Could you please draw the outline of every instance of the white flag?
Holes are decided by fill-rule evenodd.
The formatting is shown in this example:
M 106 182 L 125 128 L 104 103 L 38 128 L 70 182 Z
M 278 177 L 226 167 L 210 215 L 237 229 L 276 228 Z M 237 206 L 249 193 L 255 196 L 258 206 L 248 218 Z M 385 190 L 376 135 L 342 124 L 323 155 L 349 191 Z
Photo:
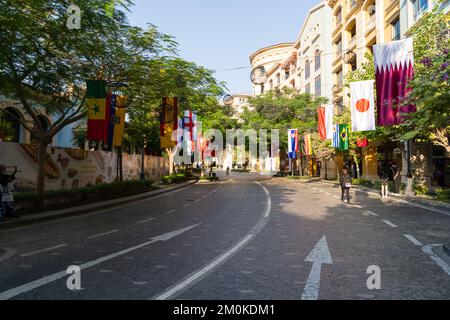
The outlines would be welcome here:
M 374 80 L 355 82 L 350 83 L 351 99 L 351 111 L 352 127 L 352 131 L 356 132 L 359 131 L 368 131 L 375 130 L 375 118 L 374 95 Z
M 334 106 L 332 105 L 326 105 L 325 108 L 325 119 L 326 135 L 326 139 L 328 140 L 332 140 L 333 138 L 333 122 L 334 110 Z

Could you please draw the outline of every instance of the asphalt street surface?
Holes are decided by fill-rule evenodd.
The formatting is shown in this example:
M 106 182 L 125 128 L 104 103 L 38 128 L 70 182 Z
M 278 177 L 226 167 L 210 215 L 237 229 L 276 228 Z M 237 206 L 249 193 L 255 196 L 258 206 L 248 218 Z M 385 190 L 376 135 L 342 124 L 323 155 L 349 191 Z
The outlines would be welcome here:
M 341 202 L 339 188 L 333 184 L 294 181 L 251 174 L 232 173 L 228 178 L 222 173 L 220 183 L 200 183 L 162 195 L 79 216 L 39 223 L 24 227 L 0 231 L 0 299 L 207 299 L 289 299 L 450 299 L 450 265 L 440 246 L 450 236 L 450 212 L 406 204 L 392 199 L 385 200 L 380 197 L 351 189 L 351 204 Z M 69 290 L 67 268 L 72 265 L 80 267 L 81 290 Z

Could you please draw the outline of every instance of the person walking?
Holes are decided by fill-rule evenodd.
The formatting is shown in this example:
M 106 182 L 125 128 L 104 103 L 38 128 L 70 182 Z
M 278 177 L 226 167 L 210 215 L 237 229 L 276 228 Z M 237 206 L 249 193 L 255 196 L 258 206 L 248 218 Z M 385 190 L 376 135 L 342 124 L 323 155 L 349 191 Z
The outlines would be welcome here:
M 4 219 L 8 216 L 17 218 L 18 216 L 14 202 L 12 192 L 14 189 L 11 183 L 15 179 L 15 175 L 17 172 L 17 166 L 14 167 L 15 171 L 11 174 L 6 174 L 6 167 L 0 163 L 0 197 L 1 195 L 0 204 L 0 220 Z
M 349 173 L 348 168 L 344 167 L 340 179 L 340 184 L 342 193 L 341 194 L 341 201 L 344 201 L 344 192 L 345 194 L 347 199 L 347 203 L 350 203 L 350 197 L 349 193 L 351 186 L 351 177 Z
M 388 176 L 384 170 L 382 170 L 380 174 L 381 186 L 381 194 L 382 198 L 387 198 L 388 194 Z
M 400 171 L 397 166 L 397 168 L 395 170 L 394 177 L 393 175 L 394 190 L 393 194 L 399 194 L 400 192 L 401 176 Z

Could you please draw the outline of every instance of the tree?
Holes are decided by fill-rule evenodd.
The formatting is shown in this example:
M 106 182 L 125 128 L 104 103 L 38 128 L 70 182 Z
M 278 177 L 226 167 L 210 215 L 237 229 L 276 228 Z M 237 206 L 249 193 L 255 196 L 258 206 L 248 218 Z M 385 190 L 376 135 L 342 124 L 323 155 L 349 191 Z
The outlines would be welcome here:
M 402 128 L 404 138 L 409 138 L 422 137 L 427 138 L 435 144 L 444 148 L 450 157 L 450 145 L 449 141 L 450 135 L 450 54 L 449 50 L 450 46 L 450 31 L 449 14 L 445 14 L 439 11 L 439 5 L 436 5 L 432 12 L 425 14 L 411 30 L 411 35 L 414 39 L 415 71 L 415 75 L 409 84 L 411 92 L 409 101 L 415 104 L 417 108 L 417 112 L 409 115 Z
M 291 128 L 299 129 L 299 135 L 312 134 L 312 144 L 315 151 L 323 147 L 323 142 L 318 139 L 318 135 L 316 133 L 318 124 L 317 113 L 318 106 L 327 102 L 327 98 L 319 97 L 315 98 L 311 95 L 306 93 L 298 93 L 293 89 L 284 87 L 280 90 L 272 90 L 262 95 L 249 99 L 251 110 L 246 110 L 242 116 L 244 128 L 257 130 L 262 129 L 278 129 L 281 134 L 280 141 L 280 149 L 287 151 L 288 147 L 288 141 L 286 131 Z
M 64 127 L 85 118 L 85 79 L 121 80 L 129 81 L 141 66 L 140 62 L 160 52 L 167 41 L 170 48 L 171 43 L 167 36 L 161 34 L 151 27 L 146 31 L 127 25 L 125 14 L 116 7 L 112 15 L 104 10 L 104 2 L 100 0 L 80 0 L 76 3 L 82 10 L 81 30 L 70 30 L 65 26 L 67 9 L 71 1 L 33 0 L 5 0 L 0 3 L 0 71 L 0 87 L 1 93 L 20 101 L 23 109 L 33 120 L 33 128 L 18 118 L 22 125 L 38 142 L 38 160 L 37 193 L 43 193 L 45 185 L 45 171 L 46 151 L 54 136 Z M 42 113 L 51 115 L 56 119 L 48 128 L 44 128 L 38 118 Z M 131 1 L 120 1 L 122 10 L 129 8 Z

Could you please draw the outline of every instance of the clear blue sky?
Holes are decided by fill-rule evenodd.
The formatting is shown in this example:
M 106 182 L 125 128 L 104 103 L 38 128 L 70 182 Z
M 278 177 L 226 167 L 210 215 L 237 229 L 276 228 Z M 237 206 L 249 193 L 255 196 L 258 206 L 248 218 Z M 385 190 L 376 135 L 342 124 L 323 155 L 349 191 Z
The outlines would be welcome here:
M 225 81 L 231 93 L 242 92 L 251 93 L 251 84 L 249 78 L 250 68 L 240 70 L 220 71 L 224 69 L 249 66 L 249 55 L 260 48 L 277 43 L 295 41 L 309 9 L 322 1 L 316 0 L 261 0 L 257 1 L 251 0 L 134 0 L 134 6 L 128 16 L 130 24 L 145 27 L 148 22 L 156 25 L 161 32 L 174 36 L 179 45 L 179 53 L 182 58 L 217 71 L 215 75 L 219 81 Z

